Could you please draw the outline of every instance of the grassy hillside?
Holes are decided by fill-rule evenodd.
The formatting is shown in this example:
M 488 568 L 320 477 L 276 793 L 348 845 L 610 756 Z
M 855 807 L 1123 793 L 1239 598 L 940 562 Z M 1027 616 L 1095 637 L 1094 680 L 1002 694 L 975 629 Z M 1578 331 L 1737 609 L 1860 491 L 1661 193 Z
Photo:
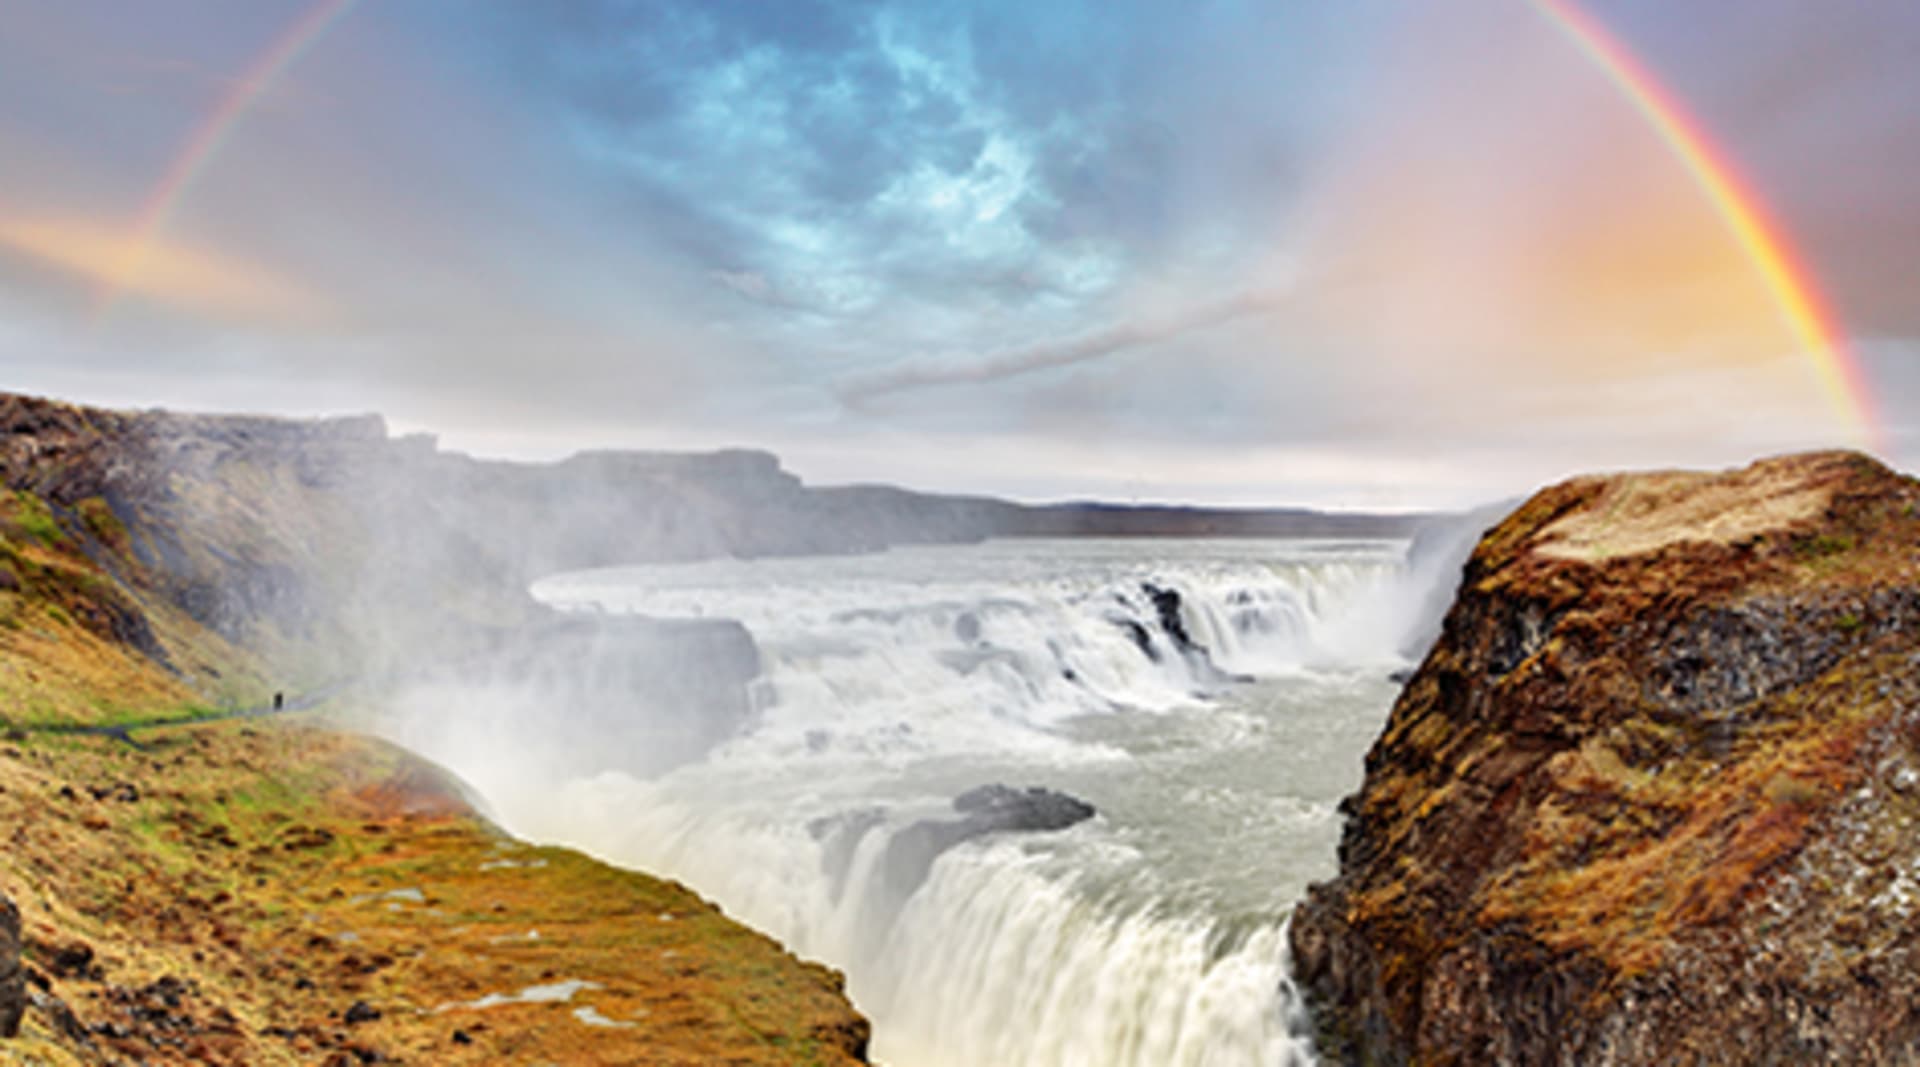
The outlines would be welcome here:
M 866 1025 L 842 998 L 837 974 L 797 960 L 679 886 L 603 865 L 569 850 L 521 845 L 476 817 L 443 775 L 392 748 L 312 723 L 279 719 L 146 731 L 142 750 L 105 737 L 35 736 L 0 746 L 0 821 L 15 828 L 0 866 L 0 885 L 22 910 L 29 975 L 40 996 L 19 1038 L 0 1049 L 23 1062 L 316 1063 L 341 1054 L 420 1063 L 853 1063 L 864 1045 Z
M 862 1063 L 868 1025 L 844 999 L 838 974 L 799 960 L 677 885 L 508 838 L 476 814 L 446 774 L 383 743 L 335 728 L 337 705 L 293 716 L 215 719 L 339 675 L 364 640 L 354 606 L 409 592 L 351 582 L 325 589 L 315 579 L 355 574 L 368 533 L 341 491 L 282 451 L 279 462 L 229 448 L 193 459 L 194 438 L 178 435 L 163 464 L 152 446 L 119 448 L 129 417 L 41 403 L 1 407 L 0 492 L 0 823 L 11 833 L 0 855 L 0 890 L 21 912 L 29 1007 L 19 1036 L 0 1040 L 0 1061 L 27 1063 Z M 492 612 L 497 605 L 437 601 L 441 617 Z

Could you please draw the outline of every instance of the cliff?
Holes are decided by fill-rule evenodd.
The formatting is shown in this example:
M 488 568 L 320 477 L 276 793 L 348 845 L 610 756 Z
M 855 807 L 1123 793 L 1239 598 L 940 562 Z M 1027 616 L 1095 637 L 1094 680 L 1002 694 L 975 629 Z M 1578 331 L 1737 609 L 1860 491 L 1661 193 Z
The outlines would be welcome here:
M 487 461 L 439 450 L 429 437 L 391 438 L 376 416 L 314 420 L 106 411 L 0 392 L 0 485 L 30 496 L 79 537 L 79 548 L 127 586 L 141 586 L 228 641 L 268 654 L 315 684 L 343 671 L 402 666 L 430 652 L 448 658 L 491 648 L 500 636 L 544 618 L 525 591 L 529 581 L 561 570 L 706 558 L 865 552 L 902 544 L 970 542 L 993 536 L 1402 536 L 1416 527 L 1419 517 L 1071 504 L 1030 507 L 982 497 L 939 496 L 880 486 L 807 488 L 769 454 L 743 450 L 702 453 L 586 452 L 552 464 Z
M 745 632 L 733 624 L 562 620 L 534 605 L 523 587 L 529 569 L 575 558 L 577 512 L 590 498 L 551 487 L 569 480 L 634 475 L 625 517 L 675 511 L 709 527 L 761 495 L 798 489 L 768 460 L 733 455 L 659 458 L 644 475 L 585 459 L 558 480 L 439 455 L 420 442 L 390 441 L 378 419 L 302 422 L 103 411 L 0 395 L 0 822 L 10 830 L 0 861 L 0 1060 L 42 1063 L 864 1063 L 867 1024 L 844 998 L 839 976 L 730 921 L 684 887 L 510 839 L 476 813 L 457 784 L 431 766 L 335 725 L 399 678 L 432 671 L 590 674 L 610 707 L 649 698 L 697 709 L 626 739 L 656 757 L 690 758 L 725 733 L 757 664 Z M 271 715 L 280 694 L 323 697 L 358 682 L 319 714 Z M 631 542 L 657 558 L 692 544 L 665 536 Z M 623 671 L 577 671 L 571 657 L 611 656 Z
M 0 863 L 0 890 L 20 908 L 20 942 L 0 938 L 0 975 L 24 945 L 24 1020 L 17 1036 L 0 1029 L 0 1062 L 48 1064 L 498 1064 L 863 1064 L 868 1025 L 845 999 L 839 975 L 796 958 L 679 885 L 607 866 L 572 851 L 515 842 L 477 816 L 447 776 L 387 746 L 298 716 L 139 730 L 135 745 L 107 737 L 18 734 L 0 747 L 0 821 L 11 829 Z
M 746 686 L 759 670 L 750 636 L 733 622 L 561 618 L 532 601 L 526 583 L 556 570 L 710 557 L 845 552 L 1013 535 L 1361 535 L 1405 532 L 1408 518 L 1063 505 L 1052 509 L 875 487 L 811 490 L 764 453 L 588 453 L 549 465 L 491 462 L 439 451 L 429 438 L 391 438 L 377 417 L 309 421 L 108 411 L 0 393 L 0 822 L 14 828 L 0 859 L 0 1038 L 19 1020 L 15 1051 L 38 1062 L 449 1062 L 860 1063 L 867 1029 L 830 973 L 735 925 L 682 887 L 506 839 L 429 767 L 336 726 L 411 680 L 510 684 L 535 709 L 568 700 L 569 746 L 590 746 L 607 767 L 646 775 L 699 756 L 752 714 Z M 325 697 L 327 715 L 261 716 L 283 695 Z
M 1822 453 L 1764 461 L 1739 471 L 1584 477 L 1541 491 L 1485 536 L 1472 556 L 1438 641 L 1407 686 L 1367 759 L 1363 788 L 1347 801 L 1338 877 L 1313 888 L 1291 924 L 1293 956 L 1329 1055 L 1353 1064 L 1915 1063 L 1920 1051 L 1920 595 L 1920 485 L 1856 454 Z
M 390 439 L 378 417 L 306 421 L 89 409 L 21 396 L 0 395 L 0 484 L 36 499 L 53 521 L 74 531 L 84 554 L 129 586 L 139 586 L 230 642 L 304 666 L 317 677 L 393 656 L 484 648 L 488 636 L 544 620 L 525 588 L 537 576 L 568 568 L 704 557 L 879 547 L 856 531 L 835 532 L 813 519 L 801 484 L 766 454 L 586 454 L 555 464 L 493 463 L 439 451 L 424 438 Z

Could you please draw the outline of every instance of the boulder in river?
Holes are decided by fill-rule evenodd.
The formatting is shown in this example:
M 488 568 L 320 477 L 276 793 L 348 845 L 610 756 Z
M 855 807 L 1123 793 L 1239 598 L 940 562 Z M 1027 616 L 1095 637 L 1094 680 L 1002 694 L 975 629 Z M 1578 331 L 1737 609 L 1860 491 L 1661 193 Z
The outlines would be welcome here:
M 1020 789 L 994 783 L 969 790 L 956 797 L 952 806 L 962 816 L 957 819 L 923 819 L 892 836 L 882 861 L 888 883 L 903 900 L 925 880 L 936 857 L 965 841 L 998 832 L 1045 832 L 1065 829 L 1096 815 L 1094 806 L 1069 795 L 1040 787 Z
M 1064 829 L 1092 817 L 1096 813 L 1092 805 L 1066 794 L 1039 787 L 1032 787 L 1022 790 L 1000 784 L 989 784 L 966 791 L 954 799 L 953 808 L 968 817 L 965 822 L 974 828 L 974 835 L 996 830 L 1045 831 Z

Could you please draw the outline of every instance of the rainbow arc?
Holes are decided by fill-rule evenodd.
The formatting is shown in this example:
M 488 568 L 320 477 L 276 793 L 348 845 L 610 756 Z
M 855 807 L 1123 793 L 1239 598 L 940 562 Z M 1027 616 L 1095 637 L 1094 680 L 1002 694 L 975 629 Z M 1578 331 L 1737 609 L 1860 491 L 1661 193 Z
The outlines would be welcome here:
M 1568 0 L 1531 0 L 1534 9 L 1544 15 L 1611 83 L 1638 112 L 1679 161 L 1719 215 L 1743 255 L 1751 263 L 1793 338 L 1813 363 L 1819 381 L 1837 415 L 1858 435 L 1860 444 L 1883 454 L 1889 452 L 1864 369 L 1846 342 L 1811 273 L 1797 256 L 1785 230 L 1769 216 L 1764 200 L 1749 186 L 1732 160 L 1717 148 L 1685 107 L 1598 19 Z
M 209 111 L 175 153 L 162 176 L 145 199 L 130 236 L 113 267 L 97 285 L 91 299 L 91 319 L 97 323 L 110 314 L 115 303 L 146 268 L 155 238 L 162 232 L 230 134 L 261 97 L 318 38 L 353 7 L 357 0 L 320 0 L 295 19 L 255 57 L 213 109 Z
M 1668 147 L 1724 222 L 1733 241 L 1754 268 L 1792 337 L 1810 360 L 1833 409 L 1867 447 L 1886 454 L 1886 440 L 1863 367 L 1849 347 L 1815 281 L 1786 234 L 1725 152 L 1718 150 L 1681 101 L 1597 18 L 1570 0 L 1528 0 L 1601 73 Z M 319 0 L 300 15 L 251 62 L 231 90 L 193 130 L 147 198 L 120 261 L 94 292 L 93 315 L 96 321 L 108 314 L 117 298 L 142 271 L 155 237 L 162 231 L 227 138 L 264 93 L 318 39 L 356 4 L 356 0 Z

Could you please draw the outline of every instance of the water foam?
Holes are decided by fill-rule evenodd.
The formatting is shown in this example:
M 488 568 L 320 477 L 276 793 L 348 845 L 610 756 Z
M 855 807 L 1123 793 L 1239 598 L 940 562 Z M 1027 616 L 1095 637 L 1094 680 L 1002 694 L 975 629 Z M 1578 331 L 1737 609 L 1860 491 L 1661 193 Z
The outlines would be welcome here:
M 1354 608 L 1385 596 L 1402 570 L 1398 545 L 1078 543 L 920 550 L 847 560 L 733 562 L 570 575 L 537 588 L 549 602 L 584 609 L 740 619 L 753 635 L 764 665 L 751 726 L 700 761 L 651 780 L 620 772 L 571 773 L 549 752 L 565 709 L 540 709 L 545 756 L 534 774 L 500 735 L 421 727 L 458 720 L 475 694 L 415 691 L 399 735 L 473 780 L 511 830 L 681 879 L 800 953 L 845 969 L 854 1001 L 876 1022 L 875 1057 L 909 1067 L 961 1064 L 1296 1064 L 1313 1062 L 1305 1021 L 1288 977 L 1283 919 L 1308 880 L 1330 874 L 1336 800 L 1356 782 L 1360 754 L 1392 695 L 1381 665 L 1397 665 L 1398 629 L 1351 627 Z M 944 852 L 916 885 L 888 879 L 883 858 L 893 837 L 922 819 L 950 817 L 949 798 L 984 781 L 1051 785 L 1091 799 L 1102 814 L 1064 833 L 991 836 Z

